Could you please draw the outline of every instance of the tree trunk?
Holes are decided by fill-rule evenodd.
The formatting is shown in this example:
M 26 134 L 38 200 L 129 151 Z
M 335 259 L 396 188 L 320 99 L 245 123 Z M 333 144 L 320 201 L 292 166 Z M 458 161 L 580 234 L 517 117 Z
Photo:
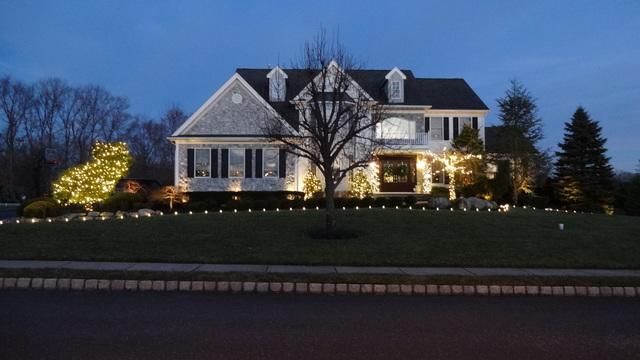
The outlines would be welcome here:
M 326 207 L 325 222 L 325 231 L 327 238 L 331 239 L 335 236 L 336 224 L 336 218 L 334 198 L 335 189 L 333 184 L 326 182 L 325 191 L 325 198 L 326 202 L 325 207 Z

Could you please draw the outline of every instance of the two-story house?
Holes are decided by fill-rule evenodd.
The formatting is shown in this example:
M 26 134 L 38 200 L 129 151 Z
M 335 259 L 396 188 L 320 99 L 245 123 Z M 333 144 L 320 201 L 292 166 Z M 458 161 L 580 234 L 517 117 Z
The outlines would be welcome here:
M 281 192 L 302 191 L 304 175 L 309 167 L 307 160 L 297 158 L 286 152 L 280 144 L 270 141 L 264 134 L 263 125 L 265 109 L 277 114 L 292 132 L 296 132 L 300 114 L 292 101 L 308 83 L 303 75 L 304 70 L 276 68 L 270 69 L 239 69 L 194 113 L 169 138 L 175 145 L 175 185 L 186 192 L 215 192 L 262 191 Z M 417 78 L 411 71 L 395 68 L 388 70 L 353 70 L 348 74 L 372 99 L 385 107 L 385 120 L 378 124 L 375 135 L 388 145 L 376 154 L 368 172 L 376 184 L 376 192 L 381 194 L 402 193 L 424 193 L 432 186 L 446 186 L 446 175 L 427 153 L 437 153 L 448 147 L 466 125 L 479 129 L 480 137 L 484 140 L 484 126 L 488 108 L 463 79 Z M 343 181 L 336 190 L 340 193 L 348 192 L 348 181 Z M 425 180 L 431 183 L 429 187 L 424 186 Z

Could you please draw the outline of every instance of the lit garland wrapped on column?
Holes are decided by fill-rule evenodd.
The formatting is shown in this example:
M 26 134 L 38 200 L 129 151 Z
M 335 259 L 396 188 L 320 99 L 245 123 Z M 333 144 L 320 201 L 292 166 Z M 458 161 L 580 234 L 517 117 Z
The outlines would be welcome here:
M 126 142 L 107 143 L 103 142 L 96 142 L 92 149 L 92 157 L 88 162 L 68 169 L 64 172 L 59 179 L 52 184 L 54 198 L 63 205 L 74 204 L 82 205 L 91 210 L 93 204 L 103 201 L 113 192 L 117 181 L 127 174 L 132 161 Z

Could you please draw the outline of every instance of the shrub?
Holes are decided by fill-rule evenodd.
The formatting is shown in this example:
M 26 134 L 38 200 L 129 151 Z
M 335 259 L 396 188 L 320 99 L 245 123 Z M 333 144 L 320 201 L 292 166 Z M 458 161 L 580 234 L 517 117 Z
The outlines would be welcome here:
M 142 206 L 143 206 L 145 200 L 143 196 L 139 194 L 135 194 L 123 192 L 119 192 L 113 194 L 103 202 L 100 208 L 107 211 L 114 212 L 119 210 L 122 211 L 126 211 L 133 210 Z
M 268 197 L 266 201 L 266 208 L 272 210 L 280 207 L 281 205 L 281 201 L 279 198 L 275 197 Z
M 435 186 L 434 186 L 430 194 L 433 197 L 443 197 L 448 198 L 449 196 L 449 191 L 447 187 Z
M 344 206 L 348 208 L 355 208 L 356 206 L 360 206 L 360 199 L 356 197 L 349 197 L 344 200 Z
M 535 207 L 541 209 L 548 207 L 549 203 L 549 198 L 544 196 L 540 196 L 533 194 L 521 194 L 519 197 L 519 205 L 521 206 L 523 205 Z
M 360 206 L 362 207 L 366 207 L 371 206 L 374 204 L 374 200 L 372 197 L 368 196 L 360 200 Z
M 31 218 L 38 218 L 55 217 L 60 215 L 61 211 L 60 207 L 54 202 L 45 200 L 39 200 L 31 203 L 24 208 L 23 212 L 23 216 Z
M 388 204 L 387 199 L 383 197 L 378 197 L 373 199 L 373 205 L 377 207 L 387 206 Z
M 392 207 L 401 206 L 403 205 L 403 199 L 400 197 L 388 197 L 387 200 L 388 205 Z
M 34 198 L 27 200 L 21 204 L 20 204 L 16 210 L 17 215 L 20 216 L 24 216 L 24 209 L 31 204 L 35 202 L 42 201 L 50 202 L 50 203 L 54 205 L 58 205 L 58 204 L 53 198 L 45 197 L 37 197 L 39 198 Z
M 209 210 L 207 202 L 203 201 L 192 201 L 188 203 L 187 202 L 186 209 L 190 211 L 201 212 L 205 210 Z
M 417 200 L 417 198 L 413 195 L 409 195 L 404 198 L 404 202 L 406 206 L 413 206 L 416 204 Z
M 291 207 L 298 209 L 302 208 L 304 205 L 304 200 L 300 198 L 295 198 L 295 199 L 291 201 Z

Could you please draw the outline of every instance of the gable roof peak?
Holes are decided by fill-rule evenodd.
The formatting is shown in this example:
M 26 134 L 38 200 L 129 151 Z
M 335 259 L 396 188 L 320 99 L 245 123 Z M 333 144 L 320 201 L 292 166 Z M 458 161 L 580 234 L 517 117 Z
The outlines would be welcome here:
M 270 79 L 274 74 L 279 73 L 280 73 L 283 78 L 287 80 L 288 76 L 284 70 L 283 70 L 279 65 L 275 67 L 265 76 Z
M 395 67 L 385 75 L 385 79 L 388 80 L 390 79 L 393 73 L 399 73 L 403 80 L 406 80 L 407 78 L 407 77 L 397 66 Z

